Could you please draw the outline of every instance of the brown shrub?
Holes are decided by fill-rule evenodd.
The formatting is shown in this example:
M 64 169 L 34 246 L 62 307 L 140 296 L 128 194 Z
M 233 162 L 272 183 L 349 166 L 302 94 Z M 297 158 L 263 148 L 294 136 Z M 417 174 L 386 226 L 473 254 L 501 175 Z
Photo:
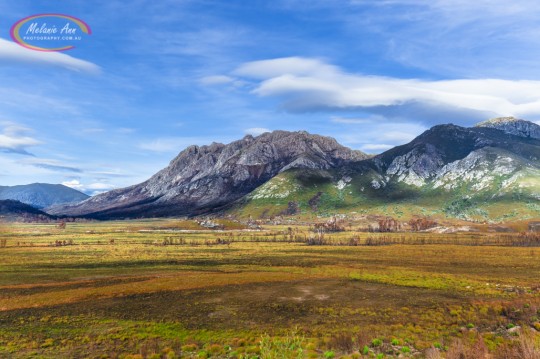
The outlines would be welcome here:
M 477 337 L 473 343 L 469 344 L 465 343 L 463 339 L 458 339 L 451 344 L 446 355 L 446 359 L 486 359 L 490 358 L 488 349 L 481 337 Z
M 352 337 L 351 334 L 347 333 L 341 333 L 336 335 L 332 336 L 328 344 L 329 348 L 331 349 L 335 349 L 341 351 L 345 353 L 349 353 L 353 352 L 354 348 L 354 342 Z

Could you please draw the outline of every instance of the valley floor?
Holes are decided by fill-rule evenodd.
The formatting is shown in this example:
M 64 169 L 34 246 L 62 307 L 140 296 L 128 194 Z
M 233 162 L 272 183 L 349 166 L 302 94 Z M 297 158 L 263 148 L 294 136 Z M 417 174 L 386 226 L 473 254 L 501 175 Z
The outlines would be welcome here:
M 13 358 L 99 358 L 375 358 L 398 357 L 457 358 L 538 358 L 540 321 L 540 249 L 534 240 L 524 241 L 520 234 L 494 233 L 439 234 L 429 233 L 362 233 L 351 226 L 344 232 L 327 234 L 324 245 L 307 245 L 305 239 L 310 233 L 307 225 L 265 226 L 259 231 L 236 228 L 221 231 L 201 230 L 189 221 L 143 221 L 68 223 L 64 230 L 53 224 L 12 224 L 0 226 L 0 357 Z

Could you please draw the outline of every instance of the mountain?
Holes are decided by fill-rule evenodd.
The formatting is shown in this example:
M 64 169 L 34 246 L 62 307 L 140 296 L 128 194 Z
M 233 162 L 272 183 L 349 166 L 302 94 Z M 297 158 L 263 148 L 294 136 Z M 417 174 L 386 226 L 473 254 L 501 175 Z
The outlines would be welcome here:
M 500 130 L 506 133 L 516 135 L 522 137 L 540 139 L 540 128 L 537 124 L 512 117 L 502 117 L 488 120 L 480 123 L 475 126 L 478 127 L 494 128 Z
M 480 177 L 500 175 L 517 170 L 520 165 L 533 168 L 538 165 L 540 140 L 527 136 L 518 136 L 511 134 L 509 124 L 514 124 L 516 129 L 521 129 L 526 121 L 517 122 L 513 121 L 502 125 L 506 130 L 501 130 L 490 127 L 477 126 L 472 128 L 466 128 L 453 125 L 438 125 L 425 132 L 408 144 L 394 148 L 374 158 L 373 162 L 378 171 L 388 177 L 387 181 L 392 180 L 420 187 L 431 182 L 436 186 L 446 183 L 446 179 L 455 181 L 448 186 L 455 186 L 457 177 L 453 179 L 452 174 L 458 174 L 466 177 L 459 177 L 461 184 L 470 178 L 480 181 Z M 540 128 L 540 126 L 529 122 L 530 124 Z
M 418 215 L 436 215 L 478 220 L 540 217 L 540 139 L 536 136 L 540 127 L 532 122 L 510 118 L 501 118 L 487 121 L 470 128 L 450 124 L 434 126 L 407 144 L 396 147 L 376 156 L 369 156 L 339 145 L 334 139 L 301 132 L 276 131 L 255 137 L 249 136 L 227 145 L 214 143 L 209 146 L 192 146 L 183 151 L 164 169 L 141 184 L 105 193 L 76 204 L 53 207 L 47 212 L 71 216 L 84 216 L 103 219 L 163 216 L 194 215 L 225 210 L 230 214 L 242 216 L 265 217 L 284 214 L 313 215 L 327 215 L 339 212 L 370 213 L 403 217 Z
M 88 198 L 89 196 L 69 187 L 59 184 L 34 183 L 34 184 L 11 186 L 0 186 L 0 200 L 5 200 L 7 199 L 16 200 L 40 209 L 55 205 L 69 203 L 74 203 L 82 201 Z
M 235 212 L 241 215 L 268 216 L 286 213 L 291 207 L 301 214 L 317 213 L 328 214 L 339 212 L 358 212 L 405 217 L 415 215 L 434 215 L 483 220 L 501 220 L 516 218 L 540 217 L 540 140 L 534 137 L 540 127 L 532 122 L 512 119 L 495 119 L 471 128 L 449 125 L 438 125 L 425 132 L 409 143 L 389 150 L 372 158 L 342 168 L 326 171 L 296 171 L 280 174 L 244 198 L 236 207 Z
M 55 217 L 50 215 L 31 206 L 15 200 L 0 200 L 0 220 L 28 220 L 33 221 L 48 220 L 55 219 Z
M 368 158 L 366 154 L 352 150 L 338 144 L 333 138 L 310 134 L 304 131 L 297 132 L 275 131 L 270 133 L 265 133 L 255 138 L 249 135 L 240 140 L 229 144 L 213 143 L 208 146 L 191 146 L 183 151 L 165 168 L 141 184 L 100 194 L 77 204 L 52 207 L 48 209 L 48 213 L 99 218 L 116 218 L 191 215 L 208 212 L 227 205 L 243 197 L 281 172 L 296 168 L 318 169 L 323 170 L 345 166 L 353 162 Z

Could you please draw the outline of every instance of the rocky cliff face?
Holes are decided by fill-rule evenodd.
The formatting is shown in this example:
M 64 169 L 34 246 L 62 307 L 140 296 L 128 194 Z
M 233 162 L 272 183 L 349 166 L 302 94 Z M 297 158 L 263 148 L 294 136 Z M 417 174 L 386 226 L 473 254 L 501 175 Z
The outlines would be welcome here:
M 506 133 L 522 137 L 529 138 L 540 139 L 540 126 L 534 123 L 512 117 L 502 117 L 488 120 L 480 123 L 475 126 L 477 127 L 494 128 L 502 131 Z
M 89 216 L 97 218 L 169 216 L 204 213 L 228 204 L 247 194 L 279 173 L 294 168 L 327 169 L 343 166 L 349 163 L 367 158 L 366 154 L 351 150 L 338 144 L 334 139 L 302 132 L 275 131 L 255 137 L 249 136 L 226 145 L 218 143 L 200 147 L 192 146 L 184 150 L 165 168 L 145 182 L 131 187 L 111 191 L 91 198 L 78 204 L 49 208 L 49 213 L 77 216 Z
M 446 188 L 456 188 L 465 181 L 478 181 L 483 178 L 481 182 L 485 184 L 490 177 L 493 181 L 496 176 L 506 176 L 524 167 L 537 168 L 540 155 L 540 141 L 534 137 L 540 126 L 523 120 L 499 121 L 492 120 L 489 125 L 485 122 L 472 128 L 468 128 L 452 125 L 442 125 L 436 126 L 421 135 L 408 144 L 394 148 L 376 157 L 372 160 L 380 175 L 384 178 L 383 182 L 400 182 L 418 187 L 429 185 Z M 377 181 L 377 186 L 382 185 L 379 175 Z

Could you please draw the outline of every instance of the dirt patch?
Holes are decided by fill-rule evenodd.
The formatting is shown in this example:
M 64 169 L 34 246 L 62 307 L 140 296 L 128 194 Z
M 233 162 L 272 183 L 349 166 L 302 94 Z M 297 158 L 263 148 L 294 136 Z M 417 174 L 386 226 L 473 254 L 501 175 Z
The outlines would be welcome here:
M 370 324 L 377 313 L 394 311 L 399 312 L 402 307 L 409 307 L 411 312 L 401 313 L 406 316 L 410 313 L 420 312 L 430 308 L 437 308 L 441 303 L 462 304 L 465 299 L 455 294 L 439 291 L 335 279 L 327 279 L 257 284 L 236 285 L 218 288 L 154 293 L 96 300 L 52 307 L 11 311 L 0 314 L 0 320 L 11 317 L 51 315 L 66 316 L 86 315 L 106 319 L 119 319 L 181 322 L 184 327 L 191 329 L 253 329 L 272 330 L 272 328 L 286 328 L 292 325 L 300 325 L 307 328 Z M 400 316 L 387 317 L 388 325 L 404 320 Z

